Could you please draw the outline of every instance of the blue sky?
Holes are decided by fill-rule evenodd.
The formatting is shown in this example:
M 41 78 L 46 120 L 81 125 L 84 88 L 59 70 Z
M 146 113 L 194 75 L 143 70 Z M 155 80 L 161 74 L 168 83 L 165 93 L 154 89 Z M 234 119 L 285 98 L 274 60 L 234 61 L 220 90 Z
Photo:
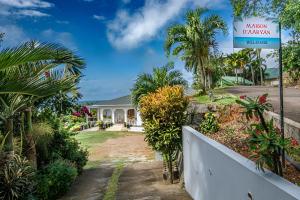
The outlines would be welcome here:
M 129 94 L 134 81 L 139 73 L 151 71 L 152 67 L 164 65 L 168 60 L 163 50 L 163 45 L 167 27 L 174 23 L 183 22 L 186 10 L 200 6 L 209 8 L 211 13 L 220 14 L 228 24 L 229 30 L 229 35 L 225 37 L 218 35 L 220 50 L 227 53 L 233 51 L 232 44 L 232 11 L 228 0 L 0 0 L 0 32 L 6 33 L 2 47 L 13 46 L 31 39 L 60 43 L 73 50 L 79 55 L 84 58 L 87 63 L 83 78 L 80 84 L 80 91 L 84 95 L 83 100 L 90 100 L 109 99 Z M 192 81 L 192 74 L 185 71 L 182 62 L 174 59 L 177 69 L 181 70 L 187 80 Z

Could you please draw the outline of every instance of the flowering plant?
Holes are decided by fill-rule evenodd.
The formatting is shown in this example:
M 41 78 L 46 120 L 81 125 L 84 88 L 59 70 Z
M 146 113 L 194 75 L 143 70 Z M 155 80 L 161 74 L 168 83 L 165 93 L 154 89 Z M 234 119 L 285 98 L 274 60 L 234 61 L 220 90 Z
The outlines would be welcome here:
M 83 116 L 87 115 L 91 117 L 92 115 L 89 111 L 89 109 L 85 106 L 83 106 L 78 113 L 78 111 L 72 113 L 73 116 L 80 117 L 85 117 Z
M 244 114 L 248 120 L 251 119 L 255 119 L 256 122 L 250 125 L 247 130 L 250 135 L 248 141 L 249 146 L 253 153 L 252 157 L 256 158 L 256 162 L 258 169 L 264 171 L 264 165 L 266 165 L 275 173 L 281 176 L 283 175 L 282 168 L 282 163 L 281 156 L 282 152 L 286 152 L 291 154 L 295 152 L 295 149 L 299 148 L 299 144 L 295 139 L 291 138 L 283 138 L 280 133 L 279 129 L 274 127 L 274 123 L 273 119 L 268 122 L 264 119 L 263 113 L 273 107 L 267 100 L 267 94 L 265 94 L 256 98 L 251 98 L 246 96 L 242 96 L 236 102 L 242 106 L 245 110 Z

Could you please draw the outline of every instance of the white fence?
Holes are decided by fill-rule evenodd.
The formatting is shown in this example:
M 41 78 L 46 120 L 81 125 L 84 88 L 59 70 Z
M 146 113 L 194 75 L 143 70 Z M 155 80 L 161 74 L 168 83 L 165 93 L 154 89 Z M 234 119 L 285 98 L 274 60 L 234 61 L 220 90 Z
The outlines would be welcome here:
M 196 200 L 300 200 L 300 187 L 299 187 L 268 171 L 265 173 L 261 172 L 256 169 L 255 163 L 249 160 L 219 143 L 203 135 L 190 127 L 183 127 L 183 144 L 184 166 L 184 175 L 185 187 L 188 193 Z

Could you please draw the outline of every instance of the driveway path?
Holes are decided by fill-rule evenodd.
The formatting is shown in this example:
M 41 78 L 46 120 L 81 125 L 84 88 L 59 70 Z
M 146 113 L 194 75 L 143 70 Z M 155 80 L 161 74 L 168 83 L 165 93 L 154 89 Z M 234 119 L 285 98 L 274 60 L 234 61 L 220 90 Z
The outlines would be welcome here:
M 89 149 L 90 154 L 89 159 L 89 168 L 84 170 L 84 172 L 77 179 L 70 191 L 60 200 L 99 200 L 103 199 L 108 187 L 112 175 L 117 165 L 120 161 L 125 164 L 118 182 L 118 189 L 116 192 L 116 200 L 127 200 L 141 199 L 146 200 L 191 200 L 184 190 L 180 188 L 179 184 L 170 185 L 163 182 L 162 175 L 163 167 L 161 162 L 155 161 L 153 160 L 154 154 L 144 141 L 144 135 L 140 133 L 131 134 L 125 133 L 120 137 L 114 138 L 106 140 L 104 143 L 94 144 Z M 109 135 L 109 132 L 104 133 Z
M 276 87 L 271 87 L 249 86 L 240 86 L 238 87 L 231 87 L 224 90 L 228 92 L 237 95 L 245 95 L 253 97 L 267 93 L 269 94 L 269 98 L 271 103 L 272 103 L 274 110 L 275 113 L 279 113 L 279 89 Z M 286 117 L 297 122 L 300 122 L 300 89 L 290 88 L 284 88 L 284 101 L 285 117 Z

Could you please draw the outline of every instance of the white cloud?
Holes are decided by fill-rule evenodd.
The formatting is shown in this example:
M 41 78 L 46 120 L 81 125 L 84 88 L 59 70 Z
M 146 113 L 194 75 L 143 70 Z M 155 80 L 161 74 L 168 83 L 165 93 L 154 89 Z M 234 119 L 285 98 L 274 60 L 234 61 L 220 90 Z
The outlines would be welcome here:
M 196 4 L 199 6 L 203 6 L 210 7 L 219 5 L 218 3 L 224 2 L 224 0 L 201 0 L 203 1 L 195 0 L 168 0 L 164 1 L 156 0 L 146 0 L 144 6 L 136 12 L 131 14 L 125 10 L 119 10 L 114 20 L 107 24 L 107 36 L 111 44 L 115 47 L 119 49 L 128 49 L 133 48 L 139 46 L 143 42 L 151 39 L 156 36 L 160 29 L 166 25 L 170 21 L 180 13 L 183 8 L 189 4 Z
M 7 16 L 14 16 L 21 17 L 19 16 L 36 17 L 43 17 L 50 16 L 50 15 L 40 11 L 38 10 L 52 7 L 55 5 L 54 4 L 41 0 L 0 0 L 0 15 Z
M 106 19 L 104 16 L 97 15 L 93 15 L 93 18 L 97 20 L 102 21 Z
M 118 11 L 116 18 L 112 22 L 108 24 L 107 36 L 112 45 L 119 49 L 129 48 L 133 48 L 139 45 L 142 41 L 148 40 L 154 37 L 160 28 L 161 28 L 173 17 L 178 14 L 181 9 L 185 4 L 187 0 L 168 0 L 163 3 L 157 0 L 146 0 L 145 6 L 139 11 L 131 15 L 127 11 L 123 10 Z
M 24 9 L 26 10 L 21 10 L 15 13 L 18 15 L 22 16 L 37 17 L 47 17 L 51 15 L 35 10 L 30 10 Z
M 71 23 L 69 21 L 63 20 L 56 20 L 56 23 L 59 24 L 66 24 L 64 25 Z
M 53 6 L 54 5 L 46 1 L 38 0 L 0 0 L 0 4 L 1 4 L 12 7 L 21 8 L 48 8 Z
M 73 50 L 75 50 L 78 48 L 73 40 L 72 34 L 68 32 L 57 32 L 52 29 L 46 29 L 48 30 L 44 30 L 41 34 L 43 40 L 49 41 L 63 45 Z
M 3 25 L 5 26 L 0 26 L 0 32 L 6 33 L 3 39 L 3 42 L 1 46 L 6 47 L 13 47 L 19 45 L 19 44 L 29 40 L 28 36 L 25 33 L 23 29 L 15 25 Z

